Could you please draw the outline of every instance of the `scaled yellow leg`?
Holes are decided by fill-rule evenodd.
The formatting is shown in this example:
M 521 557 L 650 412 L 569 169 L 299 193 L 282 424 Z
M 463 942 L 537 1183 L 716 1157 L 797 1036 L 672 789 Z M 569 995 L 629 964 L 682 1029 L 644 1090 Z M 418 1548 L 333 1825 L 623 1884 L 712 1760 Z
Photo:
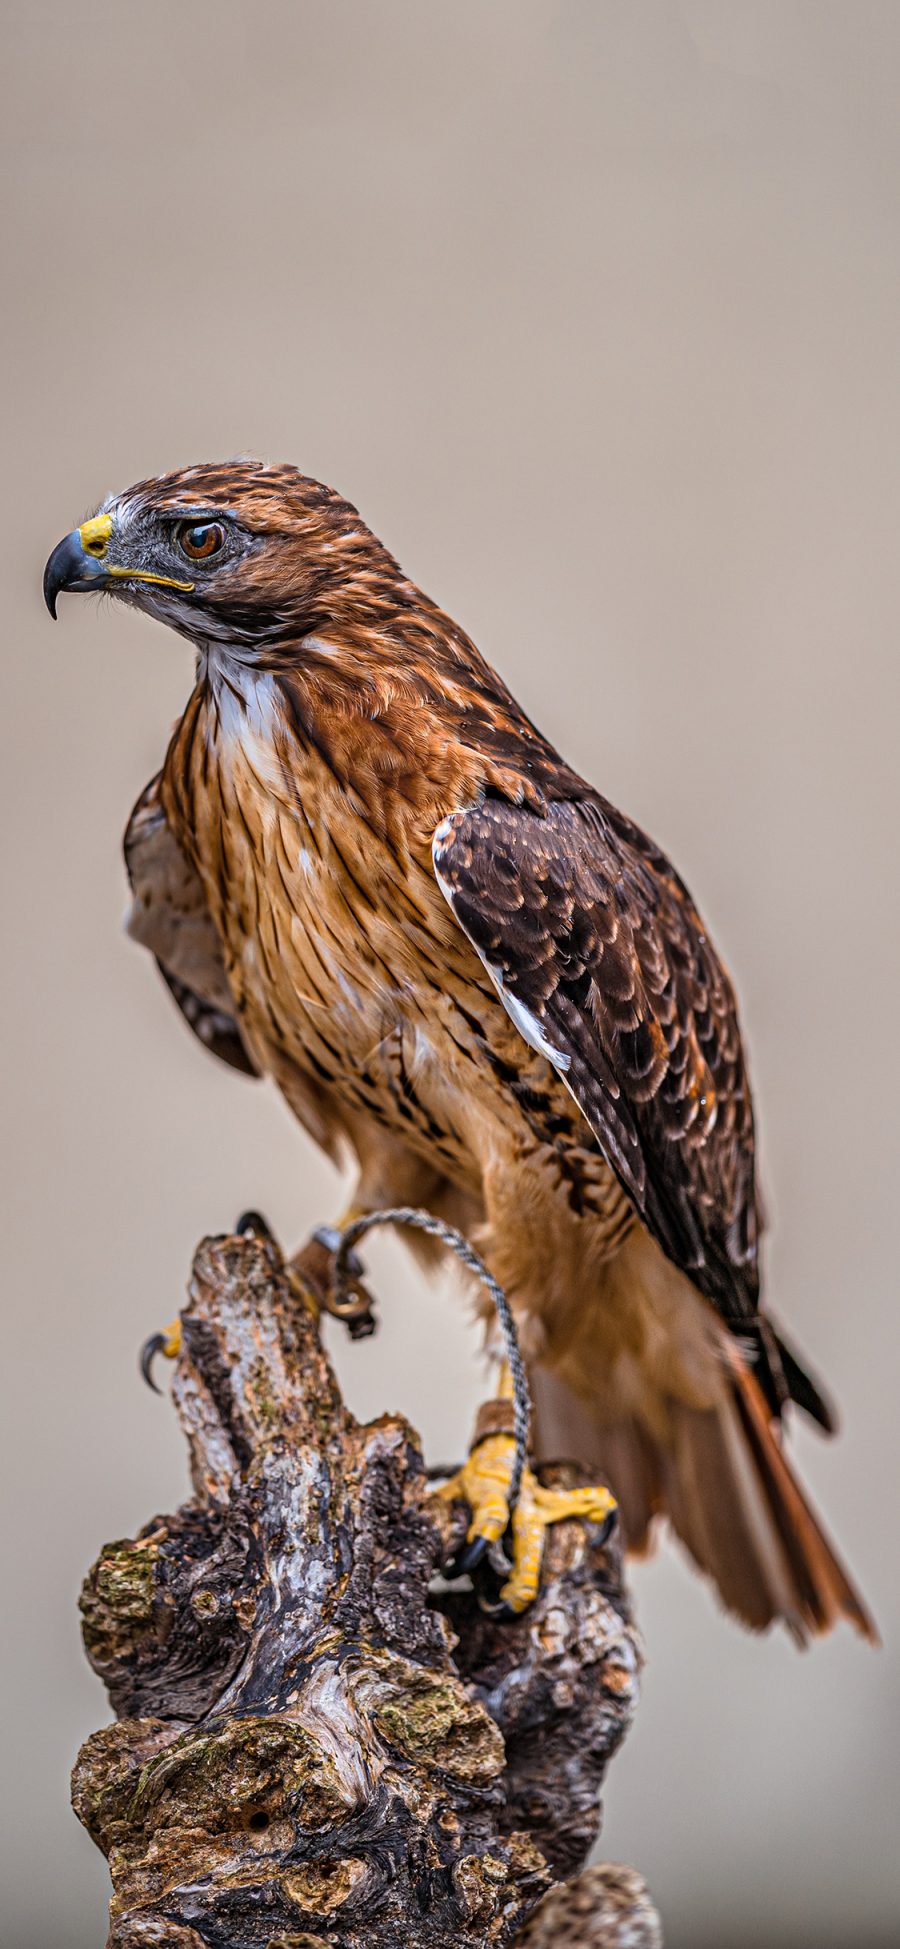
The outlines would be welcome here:
M 472 1542 L 481 1537 L 490 1543 L 500 1540 L 508 1527 L 510 1518 L 508 1492 L 515 1450 L 514 1439 L 506 1434 L 486 1438 L 477 1444 L 460 1470 L 449 1480 L 438 1487 L 435 1493 L 445 1500 L 465 1500 L 473 1512 L 467 1535 L 467 1541 Z
M 617 1504 L 611 1493 L 600 1485 L 567 1491 L 544 1489 L 530 1470 L 526 1470 L 518 1503 L 513 1515 L 513 1572 L 501 1591 L 501 1598 L 517 1613 L 525 1610 L 539 1592 L 545 1530 L 554 1523 L 575 1520 L 605 1523 L 615 1514 Z
M 501 1600 L 517 1613 L 525 1610 L 538 1594 L 546 1528 L 567 1519 L 607 1523 L 616 1511 L 615 1499 L 604 1486 L 586 1487 L 569 1491 L 543 1488 L 530 1468 L 525 1468 L 511 1525 L 513 1562 L 511 1575 L 501 1590 Z M 467 1501 L 472 1513 L 467 1535 L 468 1546 L 482 1540 L 487 1546 L 500 1540 L 510 1527 L 509 1490 L 515 1455 L 515 1439 L 510 1433 L 487 1433 L 474 1445 L 464 1466 L 434 1492 L 443 1499 Z M 513 1399 L 513 1384 L 508 1364 L 504 1363 L 499 1378 L 496 1400 L 503 1404 Z

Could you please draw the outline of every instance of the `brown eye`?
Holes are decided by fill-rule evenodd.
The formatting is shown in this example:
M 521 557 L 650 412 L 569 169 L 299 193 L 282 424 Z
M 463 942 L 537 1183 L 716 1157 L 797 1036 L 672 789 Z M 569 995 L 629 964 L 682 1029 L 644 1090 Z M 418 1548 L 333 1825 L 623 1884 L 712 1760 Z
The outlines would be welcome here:
M 192 524 L 187 522 L 180 525 L 176 532 L 176 542 L 183 554 L 193 561 L 207 561 L 219 553 L 225 545 L 225 529 L 220 523 L 207 523 Z

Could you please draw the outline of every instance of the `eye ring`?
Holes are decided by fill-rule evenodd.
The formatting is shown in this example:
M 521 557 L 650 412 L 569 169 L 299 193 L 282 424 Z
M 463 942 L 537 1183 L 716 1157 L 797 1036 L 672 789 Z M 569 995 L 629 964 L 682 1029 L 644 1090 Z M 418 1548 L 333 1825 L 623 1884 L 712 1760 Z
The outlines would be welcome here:
M 218 522 L 201 521 L 197 522 L 183 521 L 176 528 L 174 537 L 176 545 L 184 556 L 192 562 L 209 562 L 220 554 L 225 545 L 226 533 L 224 525 Z

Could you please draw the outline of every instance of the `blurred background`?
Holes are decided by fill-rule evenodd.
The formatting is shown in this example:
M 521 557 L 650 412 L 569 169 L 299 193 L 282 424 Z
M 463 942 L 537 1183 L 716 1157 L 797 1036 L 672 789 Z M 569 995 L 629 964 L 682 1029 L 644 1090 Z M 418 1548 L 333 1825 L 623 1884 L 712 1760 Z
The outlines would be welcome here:
M 137 1381 L 138 1342 L 177 1310 L 195 1239 L 258 1204 L 289 1242 L 338 1212 L 343 1189 L 272 1092 L 218 1068 L 184 1030 L 148 958 L 122 938 L 121 830 L 192 682 L 189 648 L 137 614 L 65 600 L 55 630 L 40 605 L 40 571 L 51 545 L 107 493 L 155 471 L 245 451 L 293 461 L 343 489 L 416 579 L 463 622 L 566 756 L 654 833 L 686 874 L 738 979 L 760 1108 L 770 1296 L 838 1393 L 845 1429 L 830 1447 L 798 1426 L 795 1452 L 873 1606 L 886 1646 L 875 1655 L 844 1630 L 809 1653 L 742 1634 L 668 1544 L 633 1579 L 648 1655 L 642 1712 L 608 1782 L 603 1853 L 643 1869 L 663 1911 L 670 1949 L 860 1949 L 898 1939 L 897 1166 L 896 900 L 900 239 L 900 9 L 887 0 L 278 0 L 30 1 L 4 6 L 5 451 L 3 473 L 4 1121 L 6 1599 L 2 1653 L 6 1939 L 18 1949 L 95 1949 L 105 1938 L 106 1869 L 67 1808 L 67 1774 L 78 1744 L 108 1713 L 79 1648 L 76 1591 L 99 1546 L 183 1498 L 187 1471 L 172 1411 Z M 395 1243 L 366 1247 L 383 1323 L 376 1341 L 333 1351 L 355 1410 L 405 1409 L 435 1457 L 459 1452 L 482 1380 L 475 1344 L 450 1288 L 423 1291 Z

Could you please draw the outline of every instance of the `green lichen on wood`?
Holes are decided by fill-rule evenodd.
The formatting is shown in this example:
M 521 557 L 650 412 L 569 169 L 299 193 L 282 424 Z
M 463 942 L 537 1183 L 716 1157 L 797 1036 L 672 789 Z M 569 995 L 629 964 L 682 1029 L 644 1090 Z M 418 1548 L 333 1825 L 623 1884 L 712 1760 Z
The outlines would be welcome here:
M 91 1660 L 100 1665 L 138 1653 L 149 1641 L 161 1642 L 168 1622 L 166 1594 L 156 1586 L 161 1537 L 143 1540 L 120 1540 L 107 1544 L 83 1583 L 79 1604 L 85 1646 Z
M 256 1422 L 262 1431 L 275 1430 L 281 1419 L 277 1396 L 273 1387 L 269 1366 L 261 1356 L 251 1367 L 248 1384 L 248 1395 L 254 1406 Z
M 131 1804 L 130 1817 L 136 1832 L 143 1828 L 155 1832 L 187 1824 L 211 1834 L 253 1829 L 254 1816 L 297 1818 L 305 1828 L 316 1831 L 345 1819 L 353 1804 L 341 1782 L 334 1760 L 310 1730 L 288 1718 L 242 1716 L 183 1735 L 143 1766 Z
M 367 1698 L 373 1726 L 387 1744 L 414 1762 L 443 1771 L 464 1782 L 486 1784 L 501 1772 L 504 1760 L 503 1738 L 487 1711 L 469 1695 L 460 1680 L 450 1673 L 438 1676 L 408 1660 L 372 1650 L 365 1673 L 354 1688 L 358 1696 Z
M 271 1939 L 268 1949 L 329 1949 L 329 1945 L 325 1938 L 305 1932 L 298 1934 L 292 1933 L 288 1935 L 280 1934 Z
M 120 1720 L 90 1736 L 82 1747 L 73 1779 L 73 1806 L 79 1818 L 99 1847 L 106 1853 L 126 1843 L 132 1831 L 131 1812 L 134 1793 L 142 1768 L 154 1753 L 167 1746 L 171 1738 L 171 1727 L 159 1719 L 148 1718 L 141 1720 Z

